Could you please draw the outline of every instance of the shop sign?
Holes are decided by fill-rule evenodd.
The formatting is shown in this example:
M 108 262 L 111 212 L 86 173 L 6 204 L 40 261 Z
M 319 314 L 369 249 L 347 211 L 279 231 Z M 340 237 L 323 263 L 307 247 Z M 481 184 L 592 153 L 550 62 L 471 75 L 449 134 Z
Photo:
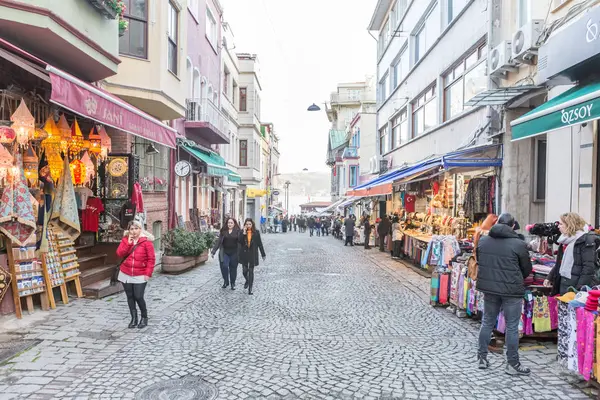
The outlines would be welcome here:
M 581 17 L 553 34 L 539 49 L 538 64 L 538 75 L 536 79 L 537 84 L 542 84 L 557 76 L 564 77 L 559 83 L 566 83 L 578 80 L 582 77 L 577 76 L 577 71 L 566 71 L 574 67 L 586 67 L 578 65 L 591 59 L 600 54 L 600 7 L 593 7 L 582 13 Z

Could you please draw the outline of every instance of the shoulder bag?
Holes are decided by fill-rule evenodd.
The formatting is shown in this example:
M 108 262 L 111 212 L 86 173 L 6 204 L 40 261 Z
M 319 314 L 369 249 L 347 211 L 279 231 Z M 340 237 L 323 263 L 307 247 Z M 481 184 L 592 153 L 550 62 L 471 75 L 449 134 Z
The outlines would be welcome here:
M 132 255 L 135 250 L 140 244 L 140 242 L 137 243 L 137 244 L 133 246 L 132 250 L 117 264 L 114 269 L 112 274 L 110 284 L 111 286 L 115 286 L 117 283 L 120 270 L 120 267 L 126 259 L 127 259 Z

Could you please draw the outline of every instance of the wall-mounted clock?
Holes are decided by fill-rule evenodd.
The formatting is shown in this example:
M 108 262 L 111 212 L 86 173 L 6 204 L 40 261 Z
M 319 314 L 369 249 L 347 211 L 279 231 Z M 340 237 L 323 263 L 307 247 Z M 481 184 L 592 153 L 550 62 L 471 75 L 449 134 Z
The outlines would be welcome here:
M 176 175 L 180 177 L 186 177 L 190 174 L 192 169 L 191 164 L 187 161 L 183 160 L 176 162 L 174 170 L 175 170 Z

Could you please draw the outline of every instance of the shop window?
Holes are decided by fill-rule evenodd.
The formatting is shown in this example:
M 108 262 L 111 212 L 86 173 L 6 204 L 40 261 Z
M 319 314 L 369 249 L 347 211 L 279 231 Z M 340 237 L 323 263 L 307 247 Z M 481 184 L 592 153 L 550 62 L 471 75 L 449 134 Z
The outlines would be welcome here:
M 422 59 L 427 52 L 438 38 L 440 34 L 441 22 L 439 7 L 440 6 L 436 3 L 427 16 L 423 24 L 415 35 L 415 63 Z
M 168 28 L 167 32 L 168 42 L 168 68 L 173 74 L 177 75 L 178 71 L 178 23 L 179 13 L 177 9 L 173 3 L 169 2 L 168 5 Z
M 247 110 L 247 88 L 240 88 L 239 90 L 240 94 L 239 99 L 239 111 L 244 112 L 248 111 Z
M 448 74 L 444 76 L 444 121 L 448 121 L 468 108 L 465 104 L 477 94 L 487 89 L 486 64 L 486 58 L 487 52 L 485 43 L 477 49 L 466 56 L 457 64 L 452 69 Z
M 413 109 L 413 137 L 417 137 L 437 125 L 437 106 L 435 92 L 435 85 L 433 85 L 413 101 L 412 105 Z
M 546 176 L 547 172 L 546 168 L 547 156 L 547 139 L 535 139 L 535 172 L 534 176 L 535 180 L 534 185 L 535 190 L 535 194 L 534 201 L 541 202 L 545 201 L 546 195 Z
M 120 54 L 133 56 L 146 59 L 148 48 L 148 13 L 147 0 L 123 0 L 126 7 L 123 17 L 128 23 L 128 29 L 119 40 L 119 50 Z
M 246 140 L 240 140 L 239 143 L 240 148 L 239 151 L 239 166 L 248 166 L 248 141 Z
M 379 130 L 379 145 L 380 155 L 383 155 L 389 152 L 389 131 L 387 123 L 386 125 Z
M 169 155 L 170 150 L 166 147 L 140 138 L 136 138 L 135 152 L 140 158 L 139 182 L 144 191 L 157 192 L 163 192 L 167 190 L 168 186 L 168 177 Z M 147 151 L 153 147 L 159 152 L 152 154 Z

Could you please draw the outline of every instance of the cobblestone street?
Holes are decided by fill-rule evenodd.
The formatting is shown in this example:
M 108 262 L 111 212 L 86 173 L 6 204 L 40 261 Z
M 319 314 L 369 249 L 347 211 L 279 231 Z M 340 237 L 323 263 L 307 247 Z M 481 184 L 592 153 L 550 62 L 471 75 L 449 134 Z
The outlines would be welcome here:
M 2 321 L 2 328 L 13 327 L 28 340 L 35 340 L 39 343 L 0 366 L 0 399 L 117 398 L 162 399 L 353 399 L 524 399 L 587 398 L 586 394 L 570 384 L 554 362 L 555 349 L 545 345 L 530 345 L 521 350 L 522 362 L 533 369 L 531 376 L 523 378 L 505 376 L 503 357 L 491 354 L 492 369 L 482 372 L 477 369 L 475 350 L 478 323 L 456 317 L 444 309 L 430 307 L 428 303 L 429 281 L 374 249 L 366 253 L 361 247 L 347 248 L 331 237 L 310 237 L 306 234 L 264 235 L 268 260 L 256 270 L 254 297 L 244 293 L 240 267 L 237 290 L 221 289 L 220 272 L 215 260 L 190 272 L 177 276 L 155 275 L 147 290 L 150 315 L 149 327 L 143 331 L 127 329 L 129 317 L 124 294 L 97 301 L 77 300 L 50 313 L 36 312 L 47 317 L 25 328 Z

